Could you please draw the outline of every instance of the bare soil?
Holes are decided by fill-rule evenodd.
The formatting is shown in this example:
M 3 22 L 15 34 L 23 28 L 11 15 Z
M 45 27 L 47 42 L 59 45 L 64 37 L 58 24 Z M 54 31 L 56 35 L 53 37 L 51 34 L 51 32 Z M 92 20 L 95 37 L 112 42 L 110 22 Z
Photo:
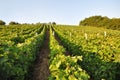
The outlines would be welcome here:
M 43 46 L 40 50 L 38 57 L 36 60 L 33 73 L 33 80 L 47 80 L 50 74 L 49 67 L 49 52 L 50 54 L 49 45 L 49 34 L 50 36 L 49 31 L 47 28 L 45 38 L 43 45 Z

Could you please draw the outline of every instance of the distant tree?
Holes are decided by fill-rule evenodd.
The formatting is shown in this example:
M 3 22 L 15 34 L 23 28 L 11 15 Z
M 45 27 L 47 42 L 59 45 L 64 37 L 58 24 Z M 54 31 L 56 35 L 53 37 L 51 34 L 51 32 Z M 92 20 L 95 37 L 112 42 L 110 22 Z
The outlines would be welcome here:
M 98 16 L 92 16 L 88 18 L 83 19 L 85 20 L 80 21 L 80 24 L 79 25 L 85 26 L 89 26 L 102 27 L 109 29 L 115 29 L 120 30 L 120 18 L 113 18 L 111 19 L 105 16 L 106 17 Z
M 52 22 L 53 25 L 56 25 L 56 22 Z
M 16 25 L 20 23 L 12 21 L 8 24 L 11 25 Z
M 6 23 L 4 21 L 0 20 L 0 25 L 5 25 Z
M 51 24 L 51 22 L 47 23 L 50 24 Z

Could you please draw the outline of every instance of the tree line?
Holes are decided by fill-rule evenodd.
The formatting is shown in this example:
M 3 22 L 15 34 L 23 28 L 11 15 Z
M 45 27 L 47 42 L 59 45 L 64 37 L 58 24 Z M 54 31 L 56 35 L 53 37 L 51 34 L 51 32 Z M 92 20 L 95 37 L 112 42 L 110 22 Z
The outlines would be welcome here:
M 88 18 L 83 19 L 85 20 L 80 21 L 80 24 L 78 25 L 83 26 L 89 26 L 102 27 L 109 29 L 120 30 L 120 18 L 113 18 L 111 19 L 105 16 L 104 17 L 100 16 L 92 16 Z
M 20 23 L 13 21 L 12 21 L 8 23 L 10 24 L 8 25 L 16 25 Z M 7 23 L 2 20 L 0 20 L 0 25 L 5 25 Z
M 20 24 L 20 23 L 13 21 L 12 21 L 8 23 L 10 24 L 8 25 L 16 25 Z M 35 24 L 49 24 L 56 25 L 56 22 L 43 23 L 38 22 L 38 23 Z M 0 20 L 0 25 L 6 25 L 6 22 L 2 20 Z M 23 23 L 26 24 L 28 23 Z

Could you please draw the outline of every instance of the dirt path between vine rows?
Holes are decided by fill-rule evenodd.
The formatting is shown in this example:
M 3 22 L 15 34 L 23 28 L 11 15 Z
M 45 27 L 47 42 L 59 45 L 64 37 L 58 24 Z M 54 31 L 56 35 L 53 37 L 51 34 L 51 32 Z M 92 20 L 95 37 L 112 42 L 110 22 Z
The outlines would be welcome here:
M 59 37 L 55 34 L 55 39 L 58 41 L 59 45 L 63 46 L 66 50 L 64 53 L 66 56 L 70 55 L 70 53 L 64 46 Z M 53 31 L 54 31 L 54 30 L 53 29 Z
M 50 75 L 49 66 L 49 52 L 50 54 L 49 45 L 49 34 L 50 36 L 49 31 L 47 28 L 45 38 L 43 45 L 43 46 L 40 50 L 38 57 L 38 60 L 37 58 L 36 63 L 34 69 L 33 76 L 33 80 L 47 80 L 49 75 Z

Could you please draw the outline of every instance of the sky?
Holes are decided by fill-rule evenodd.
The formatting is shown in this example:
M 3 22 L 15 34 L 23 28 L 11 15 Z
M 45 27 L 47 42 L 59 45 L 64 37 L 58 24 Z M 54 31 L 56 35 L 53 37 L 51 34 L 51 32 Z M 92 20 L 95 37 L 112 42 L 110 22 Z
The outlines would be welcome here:
M 97 15 L 106 16 L 110 18 L 120 18 L 120 0 L 1 0 L 0 3 L 0 20 L 2 20 L 6 22 L 7 24 L 11 21 L 14 21 L 20 23 L 34 23 L 41 22 L 41 23 L 56 22 L 58 24 L 67 24 L 78 25 L 80 21 L 88 17 Z

